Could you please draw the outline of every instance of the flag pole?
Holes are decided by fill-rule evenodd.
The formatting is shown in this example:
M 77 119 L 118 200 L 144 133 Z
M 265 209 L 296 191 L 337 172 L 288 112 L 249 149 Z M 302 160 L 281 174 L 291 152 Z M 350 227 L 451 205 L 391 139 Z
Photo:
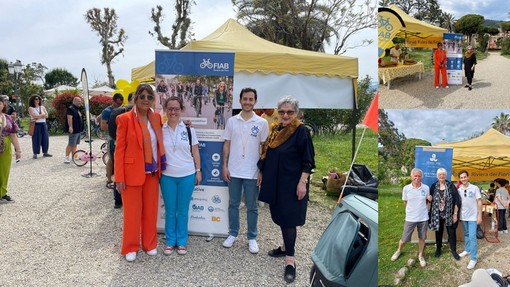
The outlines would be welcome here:
M 367 128 L 365 127 L 363 130 L 361 137 L 355 152 L 354 156 L 350 165 L 348 173 L 345 181 L 342 187 L 342 189 L 338 199 L 337 204 L 339 204 L 343 196 L 344 190 L 347 183 L 347 180 L 352 170 L 352 168 L 356 159 L 356 157 L 359 151 L 365 132 Z

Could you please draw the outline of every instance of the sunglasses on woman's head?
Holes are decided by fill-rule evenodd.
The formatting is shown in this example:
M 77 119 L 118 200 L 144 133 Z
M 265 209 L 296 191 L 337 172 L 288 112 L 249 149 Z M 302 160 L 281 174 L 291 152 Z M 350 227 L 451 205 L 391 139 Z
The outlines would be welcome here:
M 139 99 L 144 100 L 147 98 L 147 100 L 151 101 L 154 100 L 154 96 L 152 95 L 148 95 L 146 96 L 145 94 L 141 94 L 139 97 Z

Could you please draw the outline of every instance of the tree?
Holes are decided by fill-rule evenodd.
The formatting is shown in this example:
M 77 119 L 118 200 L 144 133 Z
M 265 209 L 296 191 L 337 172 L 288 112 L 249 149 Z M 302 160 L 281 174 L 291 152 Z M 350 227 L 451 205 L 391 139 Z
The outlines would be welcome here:
M 107 68 L 107 73 L 110 87 L 115 88 L 115 79 L 112 72 L 111 65 L 115 58 L 124 51 L 123 45 L 127 39 L 124 29 L 117 30 L 117 21 L 118 17 L 116 14 L 115 9 L 104 8 L 104 16 L 99 8 L 94 8 L 87 11 L 85 15 L 85 20 L 91 25 L 92 31 L 95 31 L 100 38 L 99 42 L 102 48 L 101 57 L 101 64 L 105 64 Z
M 426 22 L 434 24 L 441 24 L 441 21 L 443 14 L 442 10 L 441 10 L 437 0 L 413 0 L 405 1 L 383 0 L 379 0 L 379 7 L 387 7 L 391 4 L 395 4 L 406 13 L 413 17 Z
M 269 41 L 291 47 L 315 51 L 324 51 L 324 44 L 330 44 L 334 38 L 336 42 L 333 54 L 342 54 L 351 47 L 346 46 L 347 39 L 354 34 L 363 29 L 376 27 L 376 6 L 367 0 L 357 8 L 355 0 L 296 0 L 292 1 L 262 0 L 258 1 L 248 0 L 231 0 L 237 11 L 237 19 L 247 27 L 253 33 Z M 372 40 L 365 40 L 360 45 L 370 44 Z
M 0 59 L 0 95 L 9 94 L 13 91 L 14 87 L 14 85 L 12 81 L 12 77 L 8 72 L 8 61 L 4 59 Z
M 409 172 L 415 167 L 415 154 L 416 146 L 429 146 L 433 145 L 429 142 L 425 140 L 415 138 L 411 138 L 409 139 L 405 139 L 402 146 L 402 150 L 401 155 L 403 162 L 403 164 Z
M 379 136 L 378 141 L 380 146 L 379 151 L 379 159 L 378 178 L 383 182 L 392 181 L 402 175 L 401 174 L 400 170 L 402 166 L 406 166 L 402 156 L 403 146 L 406 139 L 404 135 L 400 133 L 391 120 L 390 121 L 387 114 L 383 109 L 379 109 Z
M 163 9 L 161 5 L 157 5 L 156 8 L 152 8 L 151 13 L 151 18 L 155 25 L 153 28 L 155 32 L 149 31 L 149 34 L 154 37 L 155 36 L 160 43 L 170 49 L 178 49 L 184 47 L 187 43 L 186 38 L 191 37 L 190 33 L 191 21 L 189 17 L 191 13 L 191 6 L 196 3 L 192 0 L 175 0 L 175 7 L 176 18 L 174 23 L 172 26 L 172 34 L 170 38 L 164 36 L 161 30 L 161 23 L 163 20 L 164 15 L 162 13 Z M 177 38 L 179 35 L 179 42 L 177 45 Z
M 444 25 L 440 26 L 447 29 L 449 33 L 453 32 L 455 23 L 456 22 L 455 17 L 453 14 L 449 13 L 443 13 L 442 16 L 442 24 Z
M 484 17 L 480 15 L 471 14 L 467 14 L 459 19 L 455 24 L 455 32 L 457 33 L 461 33 L 467 36 L 469 41 L 467 42 L 472 43 L 471 39 L 473 34 L 477 34 L 481 29 L 484 21 Z
M 78 79 L 65 69 L 57 68 L 55 68 L 48 72 L 45 76 L 45 83 L 44 85 L 45 89 L 51 89 L 61 85 L 66 85 L 74 87 L 78 85 Z
M 493 118 L 492 127 L 493 128 L 504 134 L 510 132 L 510 115 L 506 114 L 502 112 L 500 115 Z
M 502 22 L 501 25 L 501 30 L 504 32 L 509 32 L 510 30 L 510 22 Z

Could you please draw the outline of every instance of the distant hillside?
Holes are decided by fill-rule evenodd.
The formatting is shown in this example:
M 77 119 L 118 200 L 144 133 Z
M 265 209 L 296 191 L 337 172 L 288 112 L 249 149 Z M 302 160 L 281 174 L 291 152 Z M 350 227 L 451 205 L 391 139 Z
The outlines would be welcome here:
M 496 20 L 487 20 L 487 19 L 484 21 L 484 25 L 490 27 L 500 28 L 500 24 L 506 21 Z

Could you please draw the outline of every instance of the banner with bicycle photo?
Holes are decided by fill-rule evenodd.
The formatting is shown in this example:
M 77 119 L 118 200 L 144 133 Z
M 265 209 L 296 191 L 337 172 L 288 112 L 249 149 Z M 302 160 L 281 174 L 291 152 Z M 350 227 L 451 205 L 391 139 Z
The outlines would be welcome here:
M 184 110 L 181 114 L 182 120 L 190 120 L 198 138 L 200 151 L 202 175 L 202 184 L 195 188 L 190 206 L 189 219 L 189 230 L 191 234 L 212 235 L 228 235 L 228 192 L 227 185 L 222 179 L 222 152 L 223 140 L 222 135 L 226 120 L 232 116 L 233 97 L 234 53 L 228 52 L 207 52 L 168 50 L 157 50 L 155 58 L 155 79 L 156 95 L 155 110 L 161 113 L 165 121 L 166 117 L 163 107 L 165 99 L 174 96 L 179 97 L 184 102 Z M 164 231 L 164 210 L 162 198 L 158 217 L 158 231 Z

